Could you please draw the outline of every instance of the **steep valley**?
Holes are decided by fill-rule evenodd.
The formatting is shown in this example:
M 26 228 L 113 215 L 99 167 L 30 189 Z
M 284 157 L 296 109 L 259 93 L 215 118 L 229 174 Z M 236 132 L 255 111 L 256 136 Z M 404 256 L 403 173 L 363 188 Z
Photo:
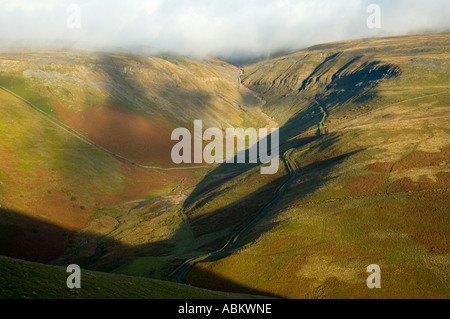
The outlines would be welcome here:
M 165 55 L 157 57 L 78 51 L 0 53 L 0 255 L 59 266 L 76 263 L 88 270 L 168 281 L 182 281 L 190 285 L 223 292 L 294 298 L 450 298 L 448 267 L 450 262 L 450 170 L 449 63 L 450 33 L 365 39 L 319 45 L 284 56 L 239 68 L 214 58 L 197 59 Z M 201 119 L 206 127 L 280 128 L 280 169 L 274 175 L 261 175 L 260 164 L 175 165 L 170 158 L 172 130 L 180 126 L 192 130 L 194 120 Z M 371 290 L 366 287 L 367 265 L 381 265 L 383 290 Z M 0 263 L 17 270 L 21 263 L 2 256 Z M 2 298 L 17 294 L 17 287 L 0 290 Z M 196 290 L 192 296 L 208 297 L 211 292 Z M 39 266 L 43 273 L 50 270 Z

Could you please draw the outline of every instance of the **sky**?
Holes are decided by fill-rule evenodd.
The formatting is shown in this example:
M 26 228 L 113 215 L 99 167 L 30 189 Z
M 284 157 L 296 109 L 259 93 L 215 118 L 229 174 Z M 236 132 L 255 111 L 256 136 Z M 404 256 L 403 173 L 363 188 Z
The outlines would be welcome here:
M 321 43 L 343 40 L 379 36 L 390 36 L 426 32 L 450 31 L 450 0 L 223 0 L 52 0 L 0 0 L 0 38 L 3 44 L 18 43 L 55 43 L 60 40 L 79 48 L 106 48 L 119 47 L 134 50 L 146 48 L 159 52 L 170 52 L 187 55 L 203 55 L 224 56 L 236 54 L 263 55 L 271 54 L 280 50 L 294 50 Z M 368 13 L 367 8 L 372 3 L 380 6 L 381 28 L 368 28 L 366 21 L 373 12 Z

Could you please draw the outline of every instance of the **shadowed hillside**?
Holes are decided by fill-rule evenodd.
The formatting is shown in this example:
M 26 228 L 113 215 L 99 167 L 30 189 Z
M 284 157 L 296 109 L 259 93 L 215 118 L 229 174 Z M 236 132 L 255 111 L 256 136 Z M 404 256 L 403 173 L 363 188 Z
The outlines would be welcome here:
M 178 284 L 169 282 L 128 276 L 87 271 L 82 271 L 82 289 L 71 290 L 66 287 L 67 273 L 65 268 L 28 262 L 0 256 L 0 264 L 2 271 L 0 275 L 0 298 L 5 299 L 128 299 L 254 299 L 266 298 L 260 296 L 217 292 Z M 20 288 L 12 283 L 22 282 Z
M 248 231 L 238 247 L 228 257 L 197 264 L 183 277 L 186 282 L 204 287 L 219 288 L 215 283 L 201 276 L 203 271 L 233 279 L 241 285 L 290 298 L 344 298 L 449 297 L 449 277 L 444 270 L 448 267 L 449 241 L 449 199 L 450 172 L 448 152 L 450 148 L 448 105 L 450 82 L 448 57 L 449 34 L 430 35 L 349 41 L 316 46 L 284 57 L 260 62 L 244 69 L 243 84 L 255 91 L 266 101 L 263 110 L 280 122 L 281 151 L 293 149 L 290 156 L 298 168 L 298 178 L 289 187 L 285 195 L 258 224 Z M 257 169 L 237 177 L 229 168 L 229 179 L 224 185 L 202 195 L 196 199 L 199 204 L 215 193 L 214 199 L 191 211 L 192 216 L 227 216 L 227 210 L 214 208 L 220 203 L 233 201 L 247 186 L 242 180 L 260 179 Z M 384 289 L 371 291 L 365 286 L 366 267 L 374 262 L 383 269 Z M 249 196 L 246 202 L 233 208 L 233 212 L 242 212 L 249 203 L 258 202 L 258 197 Z M 216 172 L 223 179 L 225 168 L 210 173 L 203 181 L 214 182 Z

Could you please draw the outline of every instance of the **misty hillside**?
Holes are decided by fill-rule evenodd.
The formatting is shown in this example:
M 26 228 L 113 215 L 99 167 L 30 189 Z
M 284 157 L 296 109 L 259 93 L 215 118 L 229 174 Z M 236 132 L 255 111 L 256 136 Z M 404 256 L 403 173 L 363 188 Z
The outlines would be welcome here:
M 163 58 L 101 53 L 83 53 L 75 51 L 59 51 L 61 52 L 17 53 L 5 52 L 0 60 L 0 85 L 27 99 L 38 108 L 66 124 L 108 150 L 120 154 L 133 161 L 147 165 L 153 164 L 166 166 L 171 164 L 170 149 L 174 144 L 169 137 L 173 129 L 179 127 L 192 127 L 195 119 L 202 119 L 207 126 L 223 128 L 237 126 L 258 126 L 265 123 L 265 118 L 255 112 L 249 112 L 249 108 L 256 106 L 258 101 L 253 95 L 239 88 L 238 77 L 239 69 L 221 61 L 212 59 L 198 60 L 180 57 L 167 56 Z

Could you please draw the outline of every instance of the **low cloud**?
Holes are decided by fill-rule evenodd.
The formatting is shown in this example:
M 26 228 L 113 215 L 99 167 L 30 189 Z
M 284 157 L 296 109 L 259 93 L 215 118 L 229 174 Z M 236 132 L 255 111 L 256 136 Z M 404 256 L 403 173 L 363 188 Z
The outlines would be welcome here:
M 408 34 L 412 33 L 445 31 L 450 29 L 450 22 L 448 15 L 450 4 L 449 0 L 381 0 L 377 1 L 359 0 L 186 0 L 129 0 L 125 1 L 109 0 L 81 0 L 77 1 L 55 0 L 0 0 L 0 37 L 4 43 L 52 43 L 65 42 L 77 47 L 106 48 L 146 48 L 155 52 L 169 51 L 181 54 L 200 55 L 219 55 L 224 56 L 236 54 L 259 55 L 269 54 L 281 50 L 291 50 L 325 42 L 366 37 Z M 369 29 L 365 23 L 369 15 L 366 11 L 367 7 L 371 2 L 381 6 L 381 29 Z M 80 5 L 80 28 L 67 28 L 67 20 L 71 13 L 67 11 L 70 4 Z

